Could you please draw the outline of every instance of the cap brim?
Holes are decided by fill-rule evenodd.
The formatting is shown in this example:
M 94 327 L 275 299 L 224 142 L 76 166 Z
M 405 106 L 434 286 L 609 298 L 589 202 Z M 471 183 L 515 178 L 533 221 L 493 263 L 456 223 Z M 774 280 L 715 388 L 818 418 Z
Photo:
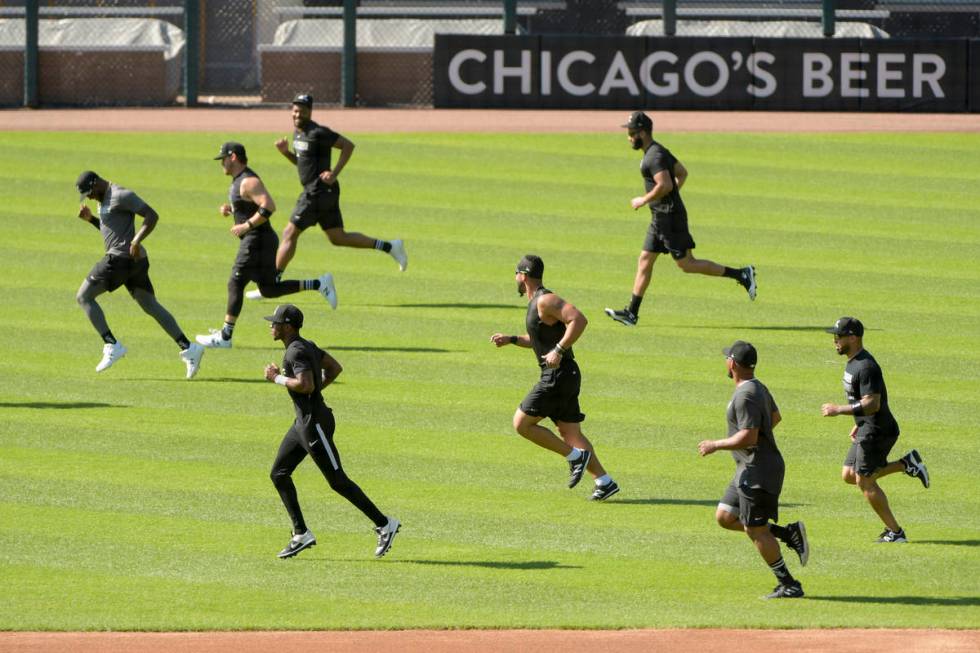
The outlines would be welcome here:
M 222 160 L 228 156 L 227 154 L 223 154 L 213 158 L 213 160 Z
M 270 316 L 265 316 L 263 319 L 267 321 L 275 323 L 276 322 L 275 317 L 274 315 Z
M 722 349 L 722 352 L 726 357 L 731 356 L 731 347 L 727 347 Z
M 829 328 L 825 328 L 824 331 L 831 334 L 836 335 L 840 335 L 836 327 L 831 327 Z

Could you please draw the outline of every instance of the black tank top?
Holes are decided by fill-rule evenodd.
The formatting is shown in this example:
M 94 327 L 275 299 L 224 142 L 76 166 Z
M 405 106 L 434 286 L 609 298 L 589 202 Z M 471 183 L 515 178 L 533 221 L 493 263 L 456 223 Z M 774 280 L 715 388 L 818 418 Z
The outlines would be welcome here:
M 242 224 L 255 215 L 259 205 L 242 197 L 240 190 L 241 183 L 246 179 L 252 177 L 259 178 L 248 166 L 233 179 L 229 191 L 229 201 L 232 207 L 234 220 L 235 224 Z M 267 220 L 260 225 L 250 230 L 245 235 L 257 234 L 271 230 L 271 226 Z
M 566 328 L 565 324 L 559 320 L 552 325 L 548 325 L 542 322 L 539 316 L 537 305 L 541 297 L 552 292 L 542 286 L 533 294 L 529 303 L 526 318 L 526 329 L 531 341 L 531 345 L 539 365 L 544 369 L 545 365 L 542 357 L 552 350 L 565 334 Z M 568 348 L 562 358 L 562 363 L 574 360 L 573 350 Z

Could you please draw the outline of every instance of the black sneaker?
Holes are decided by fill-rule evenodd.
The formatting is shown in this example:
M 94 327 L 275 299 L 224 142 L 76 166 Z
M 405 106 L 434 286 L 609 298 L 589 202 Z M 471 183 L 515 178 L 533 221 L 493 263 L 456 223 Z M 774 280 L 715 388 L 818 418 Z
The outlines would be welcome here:
M 763 597 L 767 599 L 796 598 L 800 598 L 804 596 L 804 592 L 802 586 L 797 580 L 791 583 L 781 583 L 777 585 L 773 592 Z
M 277 554 L 280 559 L 284 559 L 292 557 L 296 555 L 300 552 L 316 545 L 316 540 L 311 531 L 308 530 L 301 534 L 294 534 L 285 548 Z
M 908 541 L 903 528 L 896 532 L 886 528 L 880 535 L 876 543 L 907 543 Z
M 605 313 L 614 320 L 626 326 L 636 326 L 639 317 L 627 308 L 620 310 L 616 310 L 609 308 L 605 308 Z
M 581 450 L 581 454 L 577 459 L 569 462 L 570 474 L 568 484 L 568 488 L 573 488 L 578 484 L 586 470 L 587 466 L 591 459 L 592 455 L 590 450 Z
M 400 521 L 392 517 L 388 517 L 388 523 L 383 527 L 379 527 L 375 528 L 378 540 L 375 552 L 375 558 L 382 558 L 390 549 L 394 539 L 400 529 Z
M 925 489 L 930 487 L 930 482 L 928 472 L 918 451 L 913 449 L 900 459 L 905 465 L 905 473 L 910 476 L 918 478 L 921 482 Z
M 745 288 L 749 296 L 750 300 L 756 299 L 757 289 L 754 266 L 748 266 L 741 269 L 738 283 Z
M 805 527 L 803 521 L 799 521 L 787 525 L 786 527 L 788 534 L 786 541 L 787 545 L 791 548 L 798 554 L 801 566 L 806 566 L 809 555 L 809 546 Z
M 620 489 L 618 485 L 614 480 L 609 483 L 604 485 L 596 485 L 593 493 L 588 500 L 592 501 L 602 501 L 619 492 Z

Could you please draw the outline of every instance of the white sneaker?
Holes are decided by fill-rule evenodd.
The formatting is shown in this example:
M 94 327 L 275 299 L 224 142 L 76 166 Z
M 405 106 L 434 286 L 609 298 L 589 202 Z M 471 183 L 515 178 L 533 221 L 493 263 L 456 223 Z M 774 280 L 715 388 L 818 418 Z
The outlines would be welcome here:
M 221 330 L 209 329 L 209 335 L 197 335 L 195 340 L 205 348 L 232 348 L 232 340 L 223 338 Z
M 326 273 L 319 278 L 320 285 L 319 292 L 328 302 L 332 309 L 336 309 L 338 301 L 336 290 L 332 274 Z
M 263 299 L 263 295 L 261 293 L 258 289 L 254 289 L 246 292 L 244 296 L 248 299 L 253 300 Z
M 110 367 L 127 353 L 127 349 L 120 342 L 112 344 L 107 342 L 103 348 L 103 356 L 96 368 L 96 372 L 101 372 Z
M 375 552 L 375 558 L 381 558 L 386 554 L 392 545 L 395 535 L 399 532 L 401 523 L 398 519 L 392 517 L 388 517 L 388 523 L 383 527 L 374 528 L 378 537 L 378 541 Z
M 284 549 L 280 551 L 277 555 L 280 559 L 286 559 L 294 556 L 306 549 L 316 545 L 316 541 L 315 537 L 311 531 L 307 530 L 304 534 L 294 534 Z
M 408 262 L 408 258 L 403 241 L 399 239 L 391 241 L 391 249 L 389 253 L 398 263 L 401 271 L 404 272 L 407 268 Z
M 186 375 L 186 379 L 192 379 L 198 371 L 205 349 L 201 344 L 195 343 L 191 343 L 188 348 L 180 352 L 180 358 L 185 362 L 187 370 Z

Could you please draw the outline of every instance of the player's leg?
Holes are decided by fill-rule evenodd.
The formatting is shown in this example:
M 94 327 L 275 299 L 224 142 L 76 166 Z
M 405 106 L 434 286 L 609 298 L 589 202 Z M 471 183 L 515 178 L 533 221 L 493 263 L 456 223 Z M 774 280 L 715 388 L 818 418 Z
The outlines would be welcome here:
M 902 531 L 891 510 L 887 496 L 877 482 L 876 475 L 864 476 L 859 473 L 857 475 L 857 484 L 863 495 L 889 531 L 897 533 Z
M 754 301 L 756 294 L 755 266 L 748 266 L 737 269 L 721 265 L 709 260 L 694 257 L 692 249 L 684 249 L 671 252 L 678 267 L 685 273 L 703 274 L 709 276 L 724 277 L 733 279 L 746 290 L 750 298 Z
M 637 322 L 641 303 L 652 278 L 652 273 L 654 264 L 662 249 L 662 245 L 659 241 L 659 235 L 651 222 L 648 228 L 642 249 L 638 258 L 631 298 L 629 304 L 621 310 L 605 307 L 605 313 L 614 320 L 628 326 L 635 326 Z
M 224 317 L 224 323 L 221 329 L 210 329 L 209 335 L 196 335 L 196 341 L 203 346 L 209 348 L 231 348 L 234 329 L 243 306 L 245 285 L 249 281 L 244 271 L 236 267 L 233 269 L 227 285 L 227 294 L 226 313 Z
M 405 271 L 408 261 L 407 254 L 402 240 L 387 241 L 370 237 L 358 232 L 347 232 L 344 228 L 343 218 L 339 206 L 339 188 L 338 192 L 319 199 L 318 214 L 318 222 L 332 245 L 343 247 L 373 249 L 386 253 L 393 257 L 399 265 L 401 271 Z
M 766 598 L 795 598 L 804 596 L 802 586 L 791 574 L 781 554 L 779 543 L 770 530 L 769 521 L 778 522 L 778 496 L 762 490 L 737 488 L 739 499 L 739 518 L 747 535 L 778 581 L 776 589 Z
M 276 255 L 276 268 L 279 273 L 283 273 L 294 256 L 299 237 L 304 230 L 291 221 L 284 226 L 282 237 Z
M 292 473 L 308 453 L 294 424 L 287 432 L 281 443 L 270 473 L 270 478 L 280 497 L 292 523 L 291 537 L 288 543 L 277 555 L 282 559 L 289 558 L 308 548 L 316 545 L 315 535 L 307 528 L 298 500 L 296 489 L 292 479 Z
M 100 295 L 107 292 L 106 281 L 100 279 L 99 271 L 100 262 L 82 283 L 76 295 L 76 300 L 87 316 L 96 331 L 104 342 L 102 356 L 95 369 L 98 373 L 106 370 L 125 355 L 127 351 L 126 347 L 117 341 L 107 324 L 103 310 L 95 300 Z
M 191 343 L 180 328 L 172 314 L 168 311 L 158 302 L 148 275 L 148 262 L 145 258 L 135 262 L 134 273 L 126 283 L 127 288 L 133 298 L 139 305 L 143 311 L 155 319 L 160 326 L 172 337 L 180 349 L 179 357 L 185 363 L 187 380 L 193 378 L 198 370 L 205 350 L 203 346 L 197 343 Z
M 513 416 L 513 425 L 516 432 L 538 446 L 566 457 L 573 451 L 573 447 L 557 436 L 550 430 L 540 425 L 539 422 L 543 420 L 545 416 L 528 415 L 519 407 Z
M 739 496 L 733 479 L 728 485 L 724 494 L 716 508 L 715 518 L 719 526 L 727 530 L 740 531 L 744 531 L 744 528 L 739 519 Z

